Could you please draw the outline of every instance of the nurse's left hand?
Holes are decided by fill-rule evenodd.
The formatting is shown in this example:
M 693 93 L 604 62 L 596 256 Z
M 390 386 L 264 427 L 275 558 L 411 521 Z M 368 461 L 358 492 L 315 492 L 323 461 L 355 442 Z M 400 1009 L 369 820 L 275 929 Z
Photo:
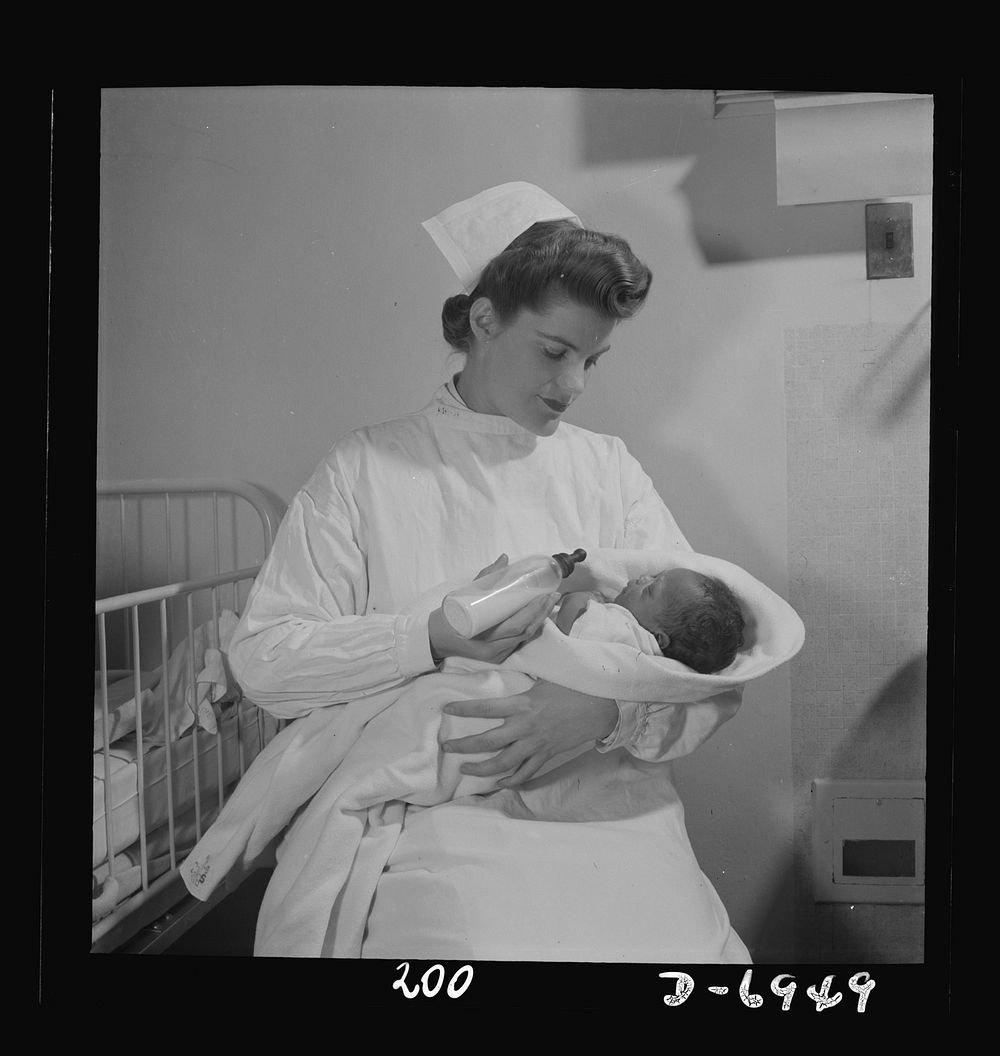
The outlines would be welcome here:
M 529 691 L 512 697 L 461 701 L 446 705 L 443 711 L 456 716 L 504 719 L 502 724 L 481 734 L 455 739 L 442 745 L 445 751 L 460 753 L 498 752 L 493 758 L 482 762 L 465 764 L 460 768 L 463 773 L 479 776 L 489 776 L 509 772 L 508 776 L 497 783 L 504 787 L 518 785 L 534 776 L 548 760 L 561 753 L 608 736 L 614 729 L 618 719 L 618 706 L 614 700 L 590 696 L 544 680 L 538 680 Z

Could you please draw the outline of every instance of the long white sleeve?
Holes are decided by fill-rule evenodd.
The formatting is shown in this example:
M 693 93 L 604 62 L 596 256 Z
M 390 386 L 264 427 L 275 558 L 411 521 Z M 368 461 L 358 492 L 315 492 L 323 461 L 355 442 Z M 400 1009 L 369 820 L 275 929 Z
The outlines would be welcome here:
M 331 455 L 293 500 L 282 523 L 271 552 L 252 589 L 230 649 L 230 664 L 246 695 L 269 712 L 283 718 L 297 717 L 319 707 L 378 692 L 434 668 L 429 646 L 426 617 L 366 612 L 368 597 L 367 561 L 358 543 L 358 515 Z
M 598 752 L 606 752 L 620 747 L 646 762 L 662 762 L 690 754 L 737 711 L 742 701 L 742 689 L 734 689 L 697 703 L 685 704 L 617 700 L 619 715 L 617 725 L 610 735 L 597 745 Z M 623 495 L 627 505 L 625 519 L 625 549 L 669 549 L 692 550 L 673 517 L 638 462 L 623 450 L 622 457 Z

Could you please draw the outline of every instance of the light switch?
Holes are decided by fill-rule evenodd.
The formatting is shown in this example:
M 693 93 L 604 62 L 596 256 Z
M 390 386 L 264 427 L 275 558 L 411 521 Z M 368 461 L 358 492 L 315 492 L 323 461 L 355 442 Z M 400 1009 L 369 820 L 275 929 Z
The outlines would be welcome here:
M 913 260 L 912 203 L 879 203 L 866 205 L 867 279 L 910 277 L 914 275 Z
M 891 903 L 924 901 L 925 789 L 923 781 L 861 780 L 816 779 L 812 788 L 813 872 L 814 899 L 818 902 L 856 902 Z

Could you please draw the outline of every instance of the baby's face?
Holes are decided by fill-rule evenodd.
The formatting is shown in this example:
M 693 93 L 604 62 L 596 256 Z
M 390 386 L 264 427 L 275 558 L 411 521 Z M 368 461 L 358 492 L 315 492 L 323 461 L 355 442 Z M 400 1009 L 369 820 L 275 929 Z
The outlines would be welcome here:
M 669 569 L 658 574 L 643 576 L 628 582 L 626 586 L 614 600 L 615 603 L 629 610 L 644 627 L 656 626 L 663 613 L 672 606 L 683 602 L 689 598 L 696 599 L 702 595 L 701 577 L 691 569 Z

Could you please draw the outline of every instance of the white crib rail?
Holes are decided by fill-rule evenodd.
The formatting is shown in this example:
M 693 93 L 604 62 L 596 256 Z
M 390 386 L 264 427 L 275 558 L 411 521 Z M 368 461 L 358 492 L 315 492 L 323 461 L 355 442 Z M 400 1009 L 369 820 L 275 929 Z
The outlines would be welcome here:
M 272 503 L 263 491 L 246 481 L 221 478 L 200 479 L 196 478 L 152 478 L 146 479 L 115 481 L 98 481 L 96 492 L 100 495 L 159 495 L 228 494 L 244 499 L 257 513 L 260 518 L 266 545 L 265 552 L 270 549 L 279 520 Z
M 92 926 L 92 951 L 105 952 L 116 949 L 146 928 L 146 937 L 135 950 L 151 950 L 161 945 L 168 932 L 174 939 L 215 902 L 200 903 L 189 896 L 179 880 L 172 751 L 177 744 L 170 735 L 170 701 L 164 685 L 165 768 L 169 869 L 160 877 L 150 880 L 147 841 L 141 677 L 140 606 L 158 606 L 161 677 L 166 682 L 169 642 L 167 605 L 173 599 L 185 598 L 187 641 L 193 643 L 195 631 L 193 600 L 199 592 L 209 592 L 215 641 L 220 642 L 218 588 L 231 585 L 234 611 L 238 610 L 238 585 L 254 579 L 260 565 L 219 572 L 219 496 L 235 496 L 247 502 L 258 514 L 262 535 L 261 559 L 271 547 L 279 518 L 265 494 L 247 482 L 218 479 L 200 480 L 100 481 L 98 496 L 119 498 L 123 570 L 126 562 L 125 497 L 161 496 L 164 503 L 167 547 L 166 564 L 170 569 L 170 496 L 212 495 L 213 506 L 212 552 L 215 574 L 99 598 L 95 603 L 103 709 L 104 800 L 108 879 L 113 894 L 117 874 L 114 808 L 112 800 L 106 616 L 121 611 L 129 623 L 125 639 L 136 707 L 135 723 L 140 874 L 142 886 Z M 215 807 L 203 807 L 199 757 L 212 749 L 199 747 L 198 721 L 190 729 L 193 778 L 195 840 L 201 838 L 204 818 L 214 816 Z M 215 740 L 217 807 L 220 811 L 236 780 L 225 778 L 224 716 L 218 705 L 213 705 L 218 732 L 214 736 L 202 731 L 203 738 Z M 248 706 L 238 696 L 228 718 L 235 714 L 235 734 L 239 779 L 247 769 L 244 723 L 254 719 L 246 710 Z M 194 648 L 188 647 L 187 690 L 197 699 Z M 253 708 L 257 723 L 256 751 L 268 740 L 262 713 Z M 237 876 L 229 890 L 243 877 Z

